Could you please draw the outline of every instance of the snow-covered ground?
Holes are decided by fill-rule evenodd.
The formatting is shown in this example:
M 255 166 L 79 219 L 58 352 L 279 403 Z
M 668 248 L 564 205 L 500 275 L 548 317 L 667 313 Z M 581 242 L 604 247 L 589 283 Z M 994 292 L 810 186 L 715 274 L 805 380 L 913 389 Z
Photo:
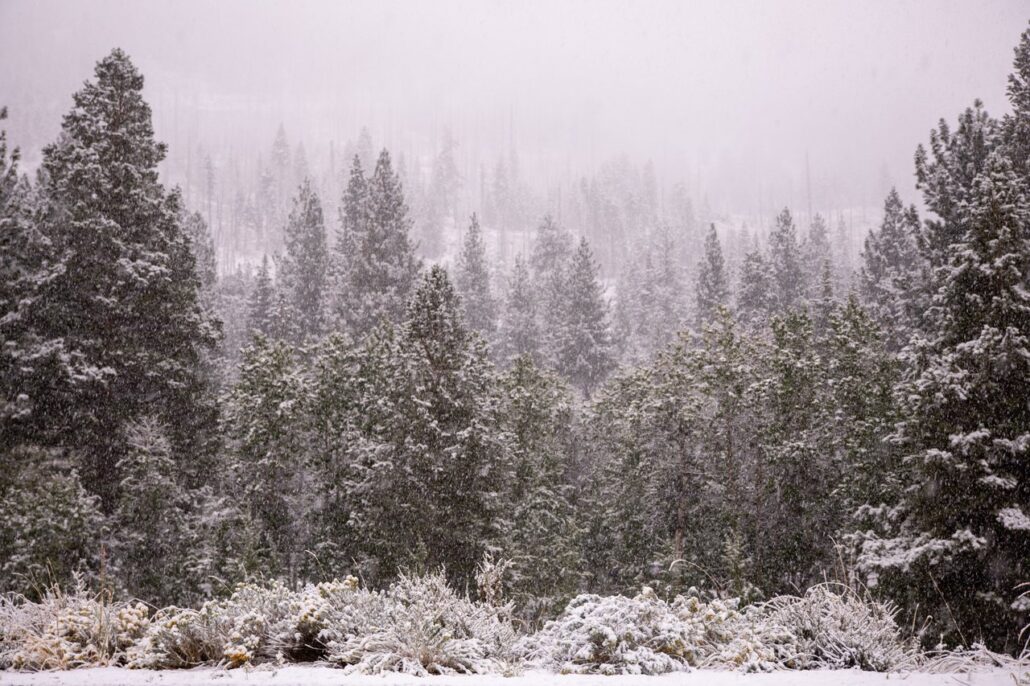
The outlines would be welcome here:
M 792 671 L 752 674 L 724 671 L 700 671 L 651 676 L 558 675 L 540 672 L 515 677 L 491 676 L 443 676 L 422 678 L 403 674 L 347 676 L 337 669 L 323 666 L 291 665 L 279 668 L 268 667 L 231 670 L 204 668 L 174 671 L 129 670 L 120 668 L 94 668 L 57 672 L 0 672 L 0 684 L 7 686 L 48 686 L 57 685 L 90 686 L 184 686 L 245 684 L 249 686 L 568 686 L 877 686 L 885 684 L 901 684 L 905 686 L 1010 686 L 1030 682 L 1030 675 L 1022 674 L 1027 681 L 1020 681 L 1017 674 L 1006 669 L 968 674 L 932 674 L 920 673 L 888 674 L 850 670 Z

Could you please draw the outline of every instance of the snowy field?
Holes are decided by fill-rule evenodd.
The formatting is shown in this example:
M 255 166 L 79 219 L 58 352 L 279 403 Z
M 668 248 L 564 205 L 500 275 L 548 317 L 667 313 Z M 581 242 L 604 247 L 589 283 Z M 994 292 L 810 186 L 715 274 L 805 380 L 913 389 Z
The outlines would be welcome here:
M 54 685 L 129 686 L 148 684 L 179 686 L 246 684 L 253 686 L 327 686 L 331 685 L 376 686 L 412 685 L 427 686 L 713 686 L 875 686 L 883 684 L 903 684 L 907 686 L 982 686 L 1030 684 L 1030 673 L 999 670 L 966 674 L 892 673 L 888 674 L 850 670 L 793 671 L 753 674 L 725 671 L 700 671 L 651 676 L 558 675 L 540 672 L 514 677 L 495 675 L 420 677 L 399 674 L 381 675 L 345 675 L 339 670 L 327 667 L 290 665 L 285 667 L 227 670 L 216 668 L 202 668 L 178 671 L 129 670 L 120 668 L 96 668 L 57 672 L 0 672 L 0 684 L 7 686 L 50 686 Z

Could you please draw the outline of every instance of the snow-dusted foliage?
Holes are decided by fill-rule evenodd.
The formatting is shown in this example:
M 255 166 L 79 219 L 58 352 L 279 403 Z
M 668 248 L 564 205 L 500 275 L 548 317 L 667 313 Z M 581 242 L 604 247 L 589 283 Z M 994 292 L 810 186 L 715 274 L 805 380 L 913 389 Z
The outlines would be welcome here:
M 412 674 L 479 673 L 511 672 L 514 668 L 510 650 L 516 638 L 507 607 L 497 608 L 461 597 L 448 587 L 443 573 L 419 577 L 402 576 L 388 591 L 361 590 L 355 578 L 318 584 L 294 593 L 278 582 L 269 586 L 241 585 L 227 600 L 206 602 L 199 610 L 169 608 L 157 612 L 142 640 L 129 653 L 131 667 L 162 669 L 218 664 L 234 667 L 263 661 L 300 662 L 324 659 L 345 668 L 346 672 L 371 673 L 398 671 Z
M 348 673 L 400 672 L 418 675 L 464 673 L 511 673 L 517 669 L 512 649 L 517 637 L 509 618 L 511 609 L 472 601 L 455 593 L 448 585 L 442 572 L 420 577 L 402 576 L 389 590 L 378 596 L 379 603 L 363 600 L 368 613 L 362 619 L 367 632 L 348 632 L 342 623 L 333 628 L 339 635 L 328 643 L 328 660 L 344 666 Z
M 27 670 L 69 669 L 86 666 L 124 665 L 128 650 L 138 641 L 148 625 L 148 609 L 144 604 L 115 601 L 106 593 L 91 594 L 77 578 L 73 591 L 65 593 L 57 585 L 47 591 L 37 603 L 19 595 L 0 596 L 0 667 Z
M 324 638 L 330 624 L 337 630 L 346 614 L 340 608 L 352 605 L 351 599 L 357 595 L 357 581 L 352 576 L 344 580 L 310 586 L 299 592 L 293 592 L 280 583 L 268 585 L 243 584 L 226 600 L 207 602 L 198 610 L 171 607 L 158 611 L 143 639 L 130 653 L 130 666 L 141 668 L 183 668 L 212 662 L 234 667 L 262 660 L 305 661 L 316 659 L 324 653 Z
M 689 625 L 681 621 L 670 606 L 647 588 L 634 598 L 619 596 L 603 597 L 591 594 L 580 595 L 571 601 L 560 617 L 549 623 L 539 632 L 522 640 L 518 648 L 530 661 L 562 673 L 657 674 L 688 669 L 694 647 Z
M 913 645 L 902 637 L 900 628 L 895 621 L 896 608 L 891 603 L 879 602 L 862 593 L 838 584 L 823 584 L 810 588 L 802 597 L 786 596 L 773 599 L 762 605 L 763 620 L 767 625 L 782 626 L 797 640 L 797 668 L 857 668 L 873 671 L 892 671 L 913 665 L 915 652 Z
M 700 600 L 696 595 L 680 596 L 668 604 L 648 589 L 635 597 L 582 595 L 573 600 L 559 618 L 547 624 L 543 630 L 520 641 L 519 649 L 530 662 L 565 673 L 650 674 L 687 670 L 693 667 L 742 670 L 748 672 L 781 669 L 843 668 L 886 671 L 914 665 L 915 651 L 902 637 L 894 619 L 894 608 L 842 587 L 823 585 L 812 588 L 803 597 L 785 596 L 740 610 L 737 599 Z

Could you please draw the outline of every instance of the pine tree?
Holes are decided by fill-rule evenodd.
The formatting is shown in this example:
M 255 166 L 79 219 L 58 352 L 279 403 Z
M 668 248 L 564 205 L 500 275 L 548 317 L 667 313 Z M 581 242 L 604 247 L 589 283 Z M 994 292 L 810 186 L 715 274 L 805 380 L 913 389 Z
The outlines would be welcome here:
M 969 189 L 950 189 L 937 185 L 924 186 L 928 206 L 942 208 L 949 214 L 927 225 L 936 288 L 926 315 L 926 338 L 915 337 L 907 352 L 915 362 L 900 390 L 903 418 L 893 439 L 905 450 L 911 483 L 902 502 L 903 518 L 898 538 L 873 545 L 871 566 L 908 578 L 903 586 L 933 613 L 937 628 L 953 640 L 982 635 L 995 648 L 1008 648 L 1021 621 L 1013 590 L 1030 572 L 1030 471 L 1027 466 L 1030 416 L 1025 400 L 1030 392 L 1030 296 L 1025 279 L 1030 270 L 1030 206 L 1026 186 L 998 150 L 990 154 Z M 914 573 L 919 578 L 929 576 L 940 594 L 918 593 L 925 584 L 909 577 Z M 897 569 L 897 548 L 905 549 L 905 567 Z M 950 192 L 951 198 L 932 197 L 939 191 Z M 943 598 L 950 606 L 933 609 Z M 948 164 L 950 156 L 933 164 Z
M 298 341 L 319 336 L 323 332 L 324 299 L 328 274 L 329 258 L 321 203 L 309 180 L 305 179 L 300 186 L 286 225 L 285 254 L 280 264 L 279 275 L 280 287 L 283 291 L 296 319 L 295 327 L 299 336 Z
M 354 177 L 361 172 L 357 161 L 344 200 L 344 249 L 349 251 L 342 266 L 343 272 L 337 295 L 341 298 L 336 308 L 351 333 L 360 337 L 383 321 L 398 322 L 403 319 L 407 300 L 413 290 L 421 265 L 409 240 L 410 221 L 399 179 L 393 171 L 389 153 L 383 149 L 372 177 L 363 185 Z
M 905 209 L 896 190 L 892 189 L 884 204 L 884 217 L 879 230 L 871 231 L 866 239 L 862 256 L 863 264 L 859 274 L 859 288 L 863 301 L 876 320 L 888 333 L 890 347 L 896 352 L 907 344 L 910 336 L 918 326 L 921 299 L 919 291 L 921 280 L 922 260 L 919 251 L 919 221 L 914 207 Z
M 569 265 L 573 257 L 573 237 L 548 214 L 543 219 L 537 229 L 529 261 L 537 303 L 540 311 L 546 356 L 553 358 L 556 353 L 556 343 L 555 339 L 562 324 L 563 310 L 567 297 Z
M 517 255 L 508 282 L 508 286 L 499 333 L 499 347 L 502 359 L 509 360 L 525 355 L 539 363 L 541 359 L 541 339 L 536 310 L 536 303 L 528 270 L 522 255 Z
M 591 250 L 584 237 L 573 257 L 568 280 L 568 290 L 562 311 L 560 327 L 556 333 L 555 356 L 558 371 L 564 375 L 587 396 L 600 385 L 614 366 L 608 309 Z
M 802 266 L 801 254 L 797 239 L 797 233 L 790 211 L 786 208 L 777 216 L 775 228 L 770 236 L 769 264 L 771 269 L 774 303 L 777 310 L 781 312 L 802 306 L 807 289 L 807 283 Z
M 580 587 L 583 564 L 578 546 L 580 533 L 575 515 L 572 475 L 575 433 L 573 425 L 572 400 L 566 386 L 555 376 L 536 367 L 529 356 L 524 355 L 516 358 L 500 382 L 503 396 L 502 413 L 504 424 L 510 434 L 514 465 L 511 484 L 507 493 L 510 525 L 504 535 L 501 554 L 513 564 L 507 577 L 507 596 L 515 600 L 527 619 L 540 619 L 556 612 Z
M 697 326 L 700 328 L 714 320 L 719 308 L 726 307 L 729 299 L 728 286 L 723 257 L 721 248 L 714 224 L 712 224 L 704 244 L 705 256 L 699 267 L 697 276 L 695 293 Z
M 832 271 L 833 258 L 828 229 L 825 219 L 817 212 L 812 220 L 807 237 L 802 246 L 805 278 L 807 283 L 811 286 L 813 298 L 818 299 L 820 296 L 821 284 L 825 266 L 830 265 Z
M 182 564 L 187 549 L 185 500 L 175 478 L 175 466 L 171 446 L 159 421 L 152 417 L 144 417 L 127 426 L 127 452 L 117 465 L 122 476 L 121 491 L 114 517 L 117 534 L 112 552 L 118 576 L 131 595 L 159 605 L 171 604 L 183 597 L 185 576 Z
M 268 256 L 264 255 L 249 298 L 247 328 L 251 336 L 261 335 L 267 337 L 272 336 L 274 328 L 273 315 L 275 304 L 275 288 L 270 274 Z
M 60 339 L 48 340 L 38 326 L 34 312 L 43 305 L 39 300 L 40 285 L 46 283 L 59 266 L 54 264 L 50 242 L 39 230 L 32 218 L 34 200 L 30 186 L 18 173 L 19 151 L 15 149 L 8 154 L 6 132 L 0 128 L 0 338 L 4 343 L 0 347 L 0 445 L 12 446 L 37 440 L 48 433 L 47 413 L 37 406 L 47 399 L 54 378 L 61 378 L 63 384 L 69 384 L 74 377 L 88 372 L 77 358 L 63 358 L 63 343 Z M 0 108 L 0 124 L 6 117 L 6 108 Z
M 462 306 L 466 322 L 470 328 L 478 332 L 488 341 L 492 340 L 496 327 L 496 306 L 491 292 L 489 270 L 485 248 L 477 217 L 473 214 L 465 237 L 462 251 L 459 255 L 455 280 L 456 289 L 462 300 Z
M 1014 69 L 1008 78 L 1007 93 L 1013 112 L 1004 117 L 1002 123 L 1005 152 L 1013 166 L 1015 173 L 1025 180 L 1030 179 L 1030 28 L 1022 33 L 1019 45 L 1015 49 Z
M 184 214 L 182 221 L 186 234 L 189 238 L 192 252 L 196 263 L 196 271 L 200 286 L 200 298 L 207 312 L 213 312 L 213 300 L 218 276 L 217 271 L 217 261 L 214 243 L 207 223 L 198 212 Z
M 88 581 L 96 580 L 101 561 L 104 520 L 98 497 L 89 493 L 83 486 L 76 471 L 59 452 L 32 447 L 10 448 L 6 446 L 0 452 L 0 583 L 6 589 L 33 597 L 51 583 L 71 584 L 75 573 L 82 573 Z
M 768 263 L 762 253 L 756 250 L 746 254 L 741 268 L 739 288 L 737 295 L 737 309 L 741 321 L 751 323 L 764 322 L 772 310 L 775 295 L 773 291 L 773 277 Z
M 83 449 L 85 483 L 111 503 L 110 495 L 117 489 L 115 466 L 124 448 L 120 428 L 140 414 L 157 412 L 172 430 L 178 453 L 193 459 L 198 456 L 197 440 L 207 440 L 204 425 L 213 418 L 199 374 L 201 354 L 215 343 L 215 330 L 202 311 L 194 256 L 182 225 L 179 195 L 166 193 L 158 181 L 157 166 L 165 154 L 165 146 L 154 141 L 149 107 L 142 98 L 143 79 L 124 53 L 117 49 L 96 65 L 96 79 L 74 95 L 75 106 L 64 119 L 60 140 L 44 149 L 40 191 L 44 203 L 43 227 L 55 255 L 61 255 L 61 269 L 40 288 L 38 320 L 46 338 L 63 340 L 65 359 L 80 361 L 87 374 L 53 379 L 54 391 L 45 404 L 59 443 Z
M 371 564 L 365 571 L 381 581 L 412 565 L 430 568 L 444 564 L 451 579 L 460 586 L 471 583 L 476 567 L 489 546 L 498 542 L 503 504 L 499 496 L 511 473 L 509 451 L 501 428 L 494 377 L 482 341 L 467 330 L 462 322 L 457 296 L 444 269 L 435 265 L 422 279 L 409 304 L 407 320 L 396 338 L 388 327 L 378 330 L 365 342 L 369 366 L 376 371 L 360 402 L 361 434 L 352 441 L 351 465 L 354 497 L 350 509 L 356 544 Z
M 303 380 L 289 345 L 281 341 L 271 341 L 258 334 L 244 353 L 238 381 L 225 402 L 224 433 L 229 443 L 236 496 L 256 525 L 261 547 L 265 556 L 265 572 L 295 582 L 302 563 L 301 556 L 307 544 L 304 525 L 308 518 L 310 491 L 306 486 L 307 458 L 301 414 L 306 402 Z
M 434 258 L 440 255 L 444 248 L 444 224 L 450 220 L 457 220 L 455 205 L 461 181 L 454 157 L 454 150 L 458 146 L 449 130 L 445 130 L 441 149 L 434 161 L 428 189 L 426 214 L 423 224 L 420 246 L 427 257 Z

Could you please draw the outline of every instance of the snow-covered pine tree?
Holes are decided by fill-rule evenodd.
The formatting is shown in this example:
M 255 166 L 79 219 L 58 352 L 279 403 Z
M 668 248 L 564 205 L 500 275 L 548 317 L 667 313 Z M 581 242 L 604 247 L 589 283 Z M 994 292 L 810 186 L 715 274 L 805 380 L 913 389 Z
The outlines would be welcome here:
M 812 219 L 808 234 L 804 241 L 801 248 L 805 278 L 811 290 L 811 298 L 816 299 L 821 298 L 821 287 L 824 270 L 829 265 L 832 272 L 833 258 L 828 229 L 826 221 L 821 214 L 816 213 Z
M 487 342 L 492 341 L 496 330 L 497 320 L 496 305 L 491 291 L 489 267 L 482 235 L 477 216 L 473 214 L 465 236 L 461 253 L 459 254 L 455 278 L 455 287 L 461 299 L 465 320 L 469 328 L 480 333 Z
M 548 214 L 543 219 L 537 229 L 529 261 L 536 301 L 541 320 L 542 341 L 544 353 L 550 364 L 556 365 L 557 336 L 562 324 L 568 295 L 567 291 L 570 265 L 573 255 L 573 240 L 571 235 Z
M 341 281 L 337 288 L 337 312 L 342 317 L 348 331 L 359 338 L 383 321 L 398 323 L 403 319 L 407 301 L 413 291 L 421 266 L 409 239 L 410 221 L 399 178 L 394 173 L 389 153 L 384 149 L 381 153 L 371 178 L 362 184 L 355 179 L 360 172 L 359 162 L 355 164 L 343 202 L 343 249 L 347 250 L 343 258 Z
M 224 402 L 224 432 L 230 452 L 229 478 L 236 496 L 255 525 L 265 558 L 263 572 L 295 583 L 302 564 L 307 563 L 300 557 L 307 546 L 306 529 L 311 493 L 307 483 L 308 452 L 305 440 L 302 412 L 306 404 L 305 383 L 295 359 L 295 353 L 287 343 L 256 335 L 244 353 L 238 381 Z
M 0 338 L 4 343 L 0 347 L 0 445 L 11 448 L 24 442 L 36 441 L 47 434 L 46 413 L 34 411 L 39 402 L 47 398 L 50 380 L 64 376 L 64 384 L 83 371 L 77 359 L 62 359 L 63 345 L 59 339 L 48 341 L 34 322 L 33 311 L 41 305 L 38 301 L 40 284 L 45 283 L 55 267 L 50 244 L 34 223 L 32 190 L 27 181 L 19 175 L 19 150 L 8 151 L 6 132 L 0 127 Z M 0 125 L 6 117 L 6 108 L 0 108 Z
M 324 300 L 328 275 L 329 256 L 321 203 L 308 178 L 299 187 L 286 225 L 285 252 L 279 264 L 278 275 L 279 287 L 284 293 L 296 320 L 293 326 L 298 336 L 298 343 L 305 339 L 319 337 L 324 329 Z
M 120 428 L 142 413 L 157 413 L 172 430 L 176 453 L 193 460 L 199 453 L 197 441 L 207 439 L 206 423 L 212 418 L 199 373 L 201 353 L 215 343 L 215 328 L 203 313 L 198 296 L 199 283 L 190 242 L 182 226 L 179 196 L 167 193 L 158 181 L 157 165 L 165 156 L 165 146 L 154 141 L 150 108 L 142 97 L 143 79 L 124 52 L 116 49 L 96 65 L 96 77 L 74 95 L 74 108 L 65 116 L 59 141 L 44 148 L 40 186 L 43 229 L 62 265 L 40 288 L 35 318 L 45 338 L 63 340 L 65 359 L 78 361 L 87 373 L 53 378 L 53 393 L 38 405 L 46 409 L 57 443 L 82 449 L 84 482 L 112 504 L 118 481 L 115 468 L 125 446 Z
M 132 596 L 160 606 L 177 603 L 189 589 L 185 587 L 186 574 L 182 566 L 187 550 L 186 521 L 186 500 L 176 480 L 174 456 L 165 429 L 157 418 L 144 416 L 126 427 L 127 452 L 117 465 L 122 478 L 120 492 L 113 520 L 115 534 L 112 546 L 112 564 L 119 581 Z
M 926 225 L 934 288 L 922 335 L 914 337 L 905 353 L 913 363 L 899 389 L 903 418 L 892 438 L 904 452 L 910 479 L 896 521 L 901 522 L 895 538 L 867 542 L 867 567 L 891 580 L 901 577 L 900 588 L 934 617 L 934 628 L 948 640 L 966 643 L 975 635 L 997 649 L 1014 649 L 1014 637 L 1026 618 L 1015 601 L 1015 586 L 1030 575 L 1030 406 L 1030 288 L 1030 199 L 1026 185 L 999 148 L 987 153 L 973 179 L 964 160 L 980 158 L 981 150 L 965 150 L 968 142 L 994 142 L 976 135 L 961 140 L 938 133 L 938 142 L 948 141 L 921 170 L 921 184 L 928 206 L 945 213 Z M 975 114 L 966 122 L 982 121 Z
M 528 269 L 522 255 L 516 255 L 509 279 L 500 326 L 498 343 L 501 359 L 509 361 L 519 356 L 528 355 L 537 363 L 541 362 L 542 354 L 541 334 L 536 311 L 536 302 Z
M 420 246 L 424 255 L 430 258 L 437 258 L 444 250 L 444 231 L 446 223 L 457 220 L 456 209 L 457 198 L 461 183 L 461 179 L 454 156 L 457 144 L 449 130 L 445 130 L 440 151 L 434 160 L 426 200 L 426 210 L 422 225 Z
M 612 350 L 612 341 L 609 317 L 609 306 L 598 277 L 598 269 L 586 239 L 582 238 L 571 262 L 559 328 L 555 333 L 554 352 L 558 371 L 565 376 L 587 397 L 602 383 L 615 365 Z
M 773 291 L 773 278 L 768 261 L 758 249 L 746 254 L 740 270 L 740 276 L 736 302 L 736 309 L 741 322 L 756 324 L 764 322 L 772 311 L 775 295 Z
M 498 541 L 504 504 L 501 495 L 510 475 L 509 449 L 500 419 L 496 382 L 483 342 L 463 325 L 457 296 L 443 267 L 435 266 L 422 278 L 409 304 L 407 319 L 396 338 L 387 325 L 368 338 L 365 346 L 374 375 L 364 386 L 360 409 L 361 439 L 355 440 L 349 462 L 353 480 L 350 512 L 357 545 L 371 564 L 367 570 L 379 582 L 390 579 L 406 567 L 434 568 L 445 564 L 449 576 L 460 588 L 471 583 L 483 553 Z
M 762 448 L 762 491 L 757 509 L 764 530 L 763 544 L 754 549 L 756 574 L 761 588 L 767 592 L 781 593 L 814 584 L 833 564 L 831 538 L 839 528 L 845 511 L 832 495 L 840 472 L 837 453 L 823 449 L 826 444 L 826 426 L 821 413 L 828 410 L 823 394 L 826 385 L 825 360 L 814 332 L 812 320 L 805 310 L 792 310 L 771 319 L 772 338 L 761 398 L 767 417 L 756 437 Z
M 196 262 L 196 271 L 200 286 L 200 300 L 207 312 L 213 313 L 216 286 L 218 281 L 216 254 L 214 242 L 207 223 L 199 212 L 183 213 L 182 222 L 186 234 L 189 238 L 192 252 Z
M 715 319 L 720 308 L 729 306 L 729 294 L 728 281 L 721 246 L 714 224 L 712 224 L 704 242 L 704 256 L 698 268 L 695 287 L 696 314 L 696 325 L 700 329 Z
M 803 305 L 808 286 L 802 263 L 802 258 L 794 222 L 789 209 L 785 208 L 776 218 L 776 224 L 769 238 L 769 262 L 772 278 L 774 306 L 779 313 Z
M 575 431 L 571 397 L 565 384 L 555 375 L 537 367 L 527 354 L 516 358 L 501 380 L 503 422 L 510 435 L 514 466 L 511 484 L 506 493 L 509 525 L 504 533 L 501 554 L 513 564 L 505 579 L 508 595 L 516 602 L 527 619 L 539 619 L 555 613 L 582 584 L 583 564 L 579 548 L 580 534 L 573 504 L 575 497 L 572 478 L 574 469 Z
M 35 597 L 52 582 L 72 584 L 74 573 L 81 573 L 94 582 L 101 563 L 104 522 L 98 497 L 87 492 L 70 462 L 57 450 L 25 446 L 19 447 L 5 446 L 0 452 L 0 585 L 8 591 L 20 592 Z
M 1017 175 L 1024 179 L 1030 179 L 1030 28 L 1021 34 L 1020 42 L 1015 49 L 1014 69 L 1008 78 L 1007 95 L 1013 111 L 1002 119 L 1004 145 L 1006 154 L 1010 160 Z
M 270 272 L 268 257 L 264 255 L 256 276 L 248 302 L 248 309 L 247 328 L 250 335 L 255 336 L 259 335 L 267 337 L 272 336 L 274 328 L 273 320 L 272 320 L 276 296 L 275 287 Z
M 648 351 L 652 353 L 672 343 L 685 324 L 687 307 L 687 289 L 682 268 L 678 259 L 682 248 L 674 238 L 671 229 L 663 223 L 652 236 L 649 245 L 652 257 L 649 274 L 652 281 L 648 333 Z
M 894 188 L 885 199 L 883 220 L 878 230 L 872 230 L 866 238 L 862 255 L 863 264 L 859 273 L 859 291 L 865 306 L 887 334 L 889 347 L 895 352 L 904 347 L 918 326 L 922 299 L 919 292 L 922 274 L 922 259 L 919 252 L 919 220 L 914 206 L 906 209 Z

